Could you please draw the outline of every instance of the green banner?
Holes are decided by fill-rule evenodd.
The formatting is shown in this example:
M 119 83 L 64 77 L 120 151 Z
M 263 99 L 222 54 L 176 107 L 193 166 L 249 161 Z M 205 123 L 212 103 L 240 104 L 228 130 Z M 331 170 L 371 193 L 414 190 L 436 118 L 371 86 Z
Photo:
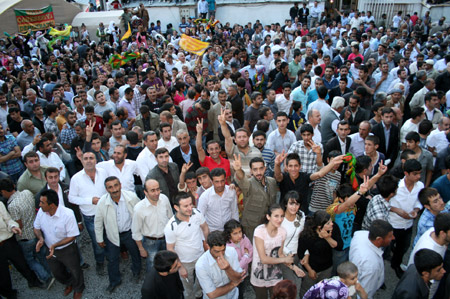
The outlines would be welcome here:
M 33 31 L 45 30 L 51 27 L 55 27 L 55 22 L 54 18 L 53 9 L 51 5 L 48 6 L 41 9 L 26 10 L 24 9 L 14 9 L 18 26 L 19 32 L 23 33 L 28 31 L 30 29 Z

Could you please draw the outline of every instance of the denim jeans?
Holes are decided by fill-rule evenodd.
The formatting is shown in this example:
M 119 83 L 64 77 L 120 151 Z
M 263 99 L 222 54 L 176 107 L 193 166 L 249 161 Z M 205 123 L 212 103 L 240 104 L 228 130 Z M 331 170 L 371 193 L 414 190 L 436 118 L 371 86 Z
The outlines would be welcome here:
M 95 216 L 87 216 L 83 214 L 82 215 L 82 216 L 84 220 L 85 227 L 91 239 L 95 258 L 96 262 L 99 263 L 103 264 L 105 259 L 105 254 L 104 249 L 99 246 L 96 240 L 95 233 L 95 229 L 94 220 Z
M 330 275 L 334 276 L 337 275 L 337 268 L 340 264 L 349 260 L 349 250 L 350 248 L 349 247 L 341 251 L 333 249 L 333 265 L 332 274 Z
M 104 241 L 105 239 L 106 249 L 105 251 L 108 262 L 108 267 L 107 265 L 109 280 L 111 285 L 118 285 L 121 281 L 121 277 L 119 269 L 120 251 L 120 246 L 115 245 L 109 241 L 105 234 Z M 138 248 L 136 242 L 132 238 L 131 229 L 130 231 L 119 233 L 120 241 L 120 245 L 124 244 L 130 254 L 132 262 L 131 269 L 134 275 L 138 275 L 140 273 L 141 265 L 141 259 Z
M 144 237 L 142 242 L 144 247 L 147 252 L 148 255 L 146 261 L 146 271 L 148 274 L 153 266 L 153 261 L 155 256 L 157 252 L 162 250 L 166 250 L 166 244 L 165 239 L 161 240 L 151 240 L 147 238 Z
M 43 246 L 39 252 L 36 252 L 36 247 L 37 239 L 30 239 L 32 240 L 22 241 L 22 240 L 18 242 L 21 248 L 24 255 L 26 261 L 28 265 L 35 273 L 41 281 L 46 282 L 51 276 L 51 271 L 46 260 L 46 248 Z

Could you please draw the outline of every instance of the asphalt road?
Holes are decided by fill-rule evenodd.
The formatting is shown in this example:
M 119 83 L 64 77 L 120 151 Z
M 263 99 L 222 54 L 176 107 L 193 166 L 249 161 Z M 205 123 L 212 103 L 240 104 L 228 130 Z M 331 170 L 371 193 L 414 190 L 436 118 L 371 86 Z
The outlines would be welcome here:
M 122 284 L 117 288 L 113 294 L 108 294 L 104 291 L 108 285 L 108 276 L 98 276 L 95 271 L 95 262 L 89 237 L 84 229 L 82 233 L 81 243 L 81 250 L 85 261 L 92 266 L 84 272 L 84 278 L 86 287 L 82 298 L 91 299 L 101 299 L 106 298 L 125 299 L 140 298 L 140 291 L 143 281 L 143 276 L 138 284 L 131 282 L 132 274 L 131 269 L 131 260 L 125 261 L 121 260 L 120 267 L 122 278 Z M 11 274 L 14 288 L 18 290 L 18 298 L 39 299 L 58 298 L 71 298 L 72 294 L 67 297 L 63 296 L 64 286 L 56 281 L 50 290 L 32 289 L 28 288 L 26 280 L 13 268 Z M 378 290 L 374 299 L 385 299 L 390 298 L 394 290 L 398 280 L 394 272 L 390 267 L 390 263 L 385 261 L 385 280 L 386 290 Z M 247 282 L 244 298 L 253 299 L 255 298 L 251 285 Z M 409 252 L 404 257 L 405 263 L 409 257 Z M 145 270 L 145 262 L 142 269 Z

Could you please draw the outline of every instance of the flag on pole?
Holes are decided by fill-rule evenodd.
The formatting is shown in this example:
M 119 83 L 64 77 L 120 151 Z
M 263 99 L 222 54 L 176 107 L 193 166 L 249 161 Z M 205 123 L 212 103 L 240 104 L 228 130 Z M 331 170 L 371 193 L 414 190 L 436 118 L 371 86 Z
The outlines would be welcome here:
M 197 39 L 191 37 L 184 34 L 182 34 L 179 44 L 182 49 L 188 52 L 201 56 L 209 46 L 210 44 L 206 42 L 203 42 Z
M 131 32 L 130 23 L 128 23 L 128 29 L 126 33 L 125 33 L 121 39 L 121 41 L 128 39 L 131 35 L 132 34 Z

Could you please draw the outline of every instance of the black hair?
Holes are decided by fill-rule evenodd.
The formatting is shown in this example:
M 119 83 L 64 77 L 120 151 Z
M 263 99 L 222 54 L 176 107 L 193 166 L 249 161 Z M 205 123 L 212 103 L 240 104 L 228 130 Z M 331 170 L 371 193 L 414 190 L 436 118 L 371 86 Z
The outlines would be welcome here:
M 433 130 L 433 124 L 430 120 L 426 119 L 425 119 L 421 121 L 418 128 L 418 133 L 423 135 L 427 135 L 429 133 Z
M 46 197 L 47 199 L 47 204 L 49 205 L 54 204 L 57 206 L 59 206 L 59 199 L 58 195 L 54 190 L 50 189 L 45 189 L 47 190 L 42 191 L 40 195 L 40 197 Z
M 422 273 L 425 272 L 431 273 L 431 272 L 434 268 L 438 267 L 443 264 L 443 259 L 441 255 L 435 251 L 433 250 L 424 248 L 416 252 L 414 256 L 414 264 L 420 276 L 422 276 Z
M 422 166 L 420 162 L 418 160 L 414 159 L 409 159 L 404 163 L 403 170 L 408 173 L 410 173 L 416 171 L 420 171 L 422 170 Z
M 265 165 L 265 160 L 264 162 L 263 158 L 259 157 L 255 157 L 251 159 L 249 163 L 250 170 L 251 169 L 253 164 L 256 163 L 263 163 L 264 167 Z M 264 134 L 263 134 L 264 136 L 266 135 Z
M 15 188 L 15 186 L 13 181 L 9 178 L 5 178 L 0 180 L 0 191 L 5 190 L 3 191 L 12 192 Z
M 267 211 L 263 217 L 262 222 L 263 224 L 267 224 L 269 221 L 266 216 L 271 216 L 274 211 L 279 209 L 283 210 L 280 204 L 275 203 L 271 205 L 270 205 Z
M 154 153 L 155 157 L 159 157 L 157 156 L 161 154 L 167 153 L 169 152 L 167 148 L 161 147 L 163 148 L 160 148 L 156 149 L 155 154 Z
M 411 117 L 411 119 L 413 119 L 421 116 L 424 112 L 425 111 L 423 107 L 416 107 L 412 108 L 410 113 Z
M 210 175 L 211 178 L 216 177 L 224 176 L 226 179 L 226 174 L 225 169 L 221 168 L 215 168 L 211 170 Z
M 353 189 L 351 185 L 347 183 L 346 183 L 339 185 L 339 186 L 336 191 L 336 194 L 338 198 L 344 199 L 349 197 L 354 193 Z
M 406 160 L 404 161 L 408 160 L 408 157 L 416 154 L 415 153 L 413 150 L 409 149 L 406 149 L 401 153 L 400 158 L 402 160 Z
M 384 238 L 392 231 L 393 231 L 393 228 L 391 224 L 385 220 L 377 219 L 372 222 L 369 229 L 369 240 L 374 241 L 379 237 Z
M 434 228 L 436 236 L 438 236 L 442 230 L 445 234 L 446 233 L 450 230 L 450 213 L 446 212 L 448 213 L 439 213 L 436 217 L 434 223 Z
M 379 179 L 377 183 L 377 187 L 381 196 L 385 198 L 389 197 L 390 194 L 395 193 L 398 187 L 398 185 L 399 179 L 391 175 L 384 175 Z
M 184 192 L 179 192 L 175 197 L 173 203 L 173 205 L 179 206 L 179 202 L 184 199 L 187 199 L 188 198 L 192 200 L 192 198 L 188 193 Z
M 197 177 L 201 175 L 206 174 L 211 178 L 210 172 L 209 168 L 205 167 L 201 167 L 196 170 L 195 174 Z
M 210 249 L 214 247 L 215 246 L 225 246 L 227 241 L 222 231 L 214 231 L 212 233 L 211 231 L 207 238 L 207 243 Z
M 306 218 L 304 230 L 300 233 L 300 238 L 304 237 L 308 239 L 313 238 L 317 236 L 317 229 L 322 227 L 329 221 L 331 217 L 326 211 L 320 210 L 315 212 L 312 216 L 309 216 Z
M 288 165 L 291 160 L 295 160 L 296 161 L 301 165 L 301 163 L 299 155 L 296 153 L 289 153 L 286 157 L 286 165 Z
M 301 200 L 298 192 L 294 190 L 291 190 L 287 192 L 282 200 L 281 205 L 284 210 L 286 210 L 289 199 L 293 199 L 294 200 L 301 205 Z
M 134 145 L 132 144 L 137 144 L 139 142 L 138 138 L 138 134 L 136 132 L 129 130 L 126 134 L 126 138 L 130 143 L 130 144 Z
M 178 257 L 177 253 L 167 250 L 160 250 L 162 251 L 157 252 L 154 258 L 153 265 L 156 271 L 161 273 L 165 272 L 169 272 L 173 265 L 176 261 Z
M 253 139 L 260 136 L 264 136 L 265 140 L 267 138 L 265 132 L 264 132 L 260 130 L 255 130 L 257 131 L 254 131 L 252 135 L 253 137 Z
M 355 172 L 357 173 L 361 173 L 363 171 L 367 169 L 369 169 L 371 162 L 371 158 L 365 155 L 363 155 L 356 158 Z
M 309 124 L 303 124 L 300 129 L 300 134 L 303 134 L 304 132 L 308 132 L 314 135 L 314 131 L 313 127 Z

